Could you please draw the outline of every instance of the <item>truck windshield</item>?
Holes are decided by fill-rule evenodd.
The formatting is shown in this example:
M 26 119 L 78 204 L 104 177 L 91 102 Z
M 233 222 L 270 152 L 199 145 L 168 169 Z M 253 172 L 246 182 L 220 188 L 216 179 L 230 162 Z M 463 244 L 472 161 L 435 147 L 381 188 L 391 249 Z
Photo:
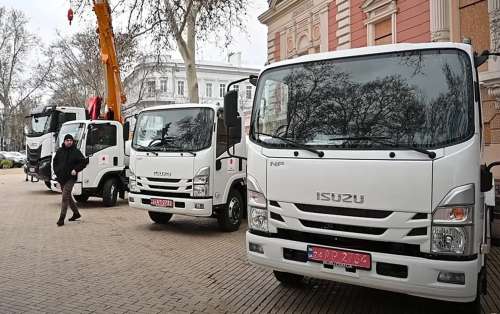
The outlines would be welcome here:
M 137 120 L 132 147 L 137 150 L 150 151 L 189 152 L 202 150 L 210 146 L 212 138 L 213 129 L 214 111 L 209 108 L 177 108 L 175 109 L 170 109 L 147 111 L 140 114 Z
M 52 115 L 51 113 L 42 113 L 44 114 L 31 115 L 26 117 L 25 126 L 25 132 L 27 136 L 40 136 L 49 132 L 51 123 Z
M 75 146 L 80 149 L 80 145 L 85 129 L 85 124 L 81 123 L 69 123 L 71 124 L 66 124 L 62 126 L 58 136 L 58 141 L 59 147 L 61 147 L 64 141 L 64 136 L 68 134 L 72 135 L 74 139 Z
M 393 143 L 392 148 L 416 147 L 432 149 L 452 145 L 466 140 L 474 134 L 474 110 L 472 69 L 470 59 L 464 51 L 452 49 L 406 51 L 304 63 L 282 66 L 263 72 L 258 84 L 252 118 L 251 138 L 265 146 L 279 148 L 291 147 L 285 141 L 277 140 L 276 135 L 313 148 L 332 149 L 379 149 L 388 148 L 384 141 L 374 141 L 369 138 L 383 138 Z

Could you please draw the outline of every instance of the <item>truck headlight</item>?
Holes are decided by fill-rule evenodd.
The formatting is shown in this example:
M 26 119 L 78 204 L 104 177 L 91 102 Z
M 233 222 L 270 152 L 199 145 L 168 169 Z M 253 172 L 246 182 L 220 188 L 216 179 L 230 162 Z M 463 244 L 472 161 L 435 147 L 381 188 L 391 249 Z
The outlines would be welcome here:
M 268 217 L 267 200 L 263 194 L 261 189 L 254 178 L 249 175 L 247 177 L 248 217 L 248 225 L 250 229 L 256 230 L 264 232 L 268 232 Z
M 472 253 L 473 239 L 472 227 L 473 207 L 443 207 L 435 210 L 433 214 L 431 234 L 431 250 L 433 253 L 444 254 L 453 254 L 468 255 Z
M 129 188 L 130 192 L 134 192 L 136 193 L 140 192 L 140 188 L 138 187 L 137 182 L 135 177 L 130 177 L 129 180 Z
M 199 170 L 193 179 L 193 197 L 208 197 L 209 195 L 209 186 L 210 172 L 210 168 L 208 167 L 204 167 Z

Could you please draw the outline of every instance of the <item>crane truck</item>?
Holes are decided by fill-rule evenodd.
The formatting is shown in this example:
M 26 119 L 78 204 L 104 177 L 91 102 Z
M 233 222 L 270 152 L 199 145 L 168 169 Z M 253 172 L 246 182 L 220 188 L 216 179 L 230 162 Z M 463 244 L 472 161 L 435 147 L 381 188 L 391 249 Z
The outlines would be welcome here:
M 93 0 L 93 9 L 97 18 L 101 60 L 105 69 L 107 120 L 99 120 L 100 108 L 99 102 L 93 103 L 98 108 L 90 108 L 91 120 L 77 120 L 65 123 L 59 133 L 58 142 L 61 146 L 65 134 L 72 134 L 75 140 L 75 144 L 88 159 L 89 163 L 85 169 L 79 173 L 72 193 L 78 202 L 86 202 L 89 197 L 101 197 L 105 206 L 115 206 L 118 196 L 125 199 L 125 193 L 128 188 L 127 176 L 128 160 L 125 143 L 128 139 L 129 133 L 129 123 L 123 124 L 121 108 L 126 99 L 121 83 L 120 72 L 115 46 L 112 25 L 111 9 L 107 0 Z M 54 174 L 51 183 L 54 189 L 61 190 Z M 67 14 L 71 21 L 72 14 Z
M 247 150 L 248 230 L 246 234 L 247 255 L 250 262 L 272 270 L 276 279 L 284 284 L 297 284 L 306 276 L 458 303 L 469 313 L 480 313 L 480 295 L 486 292 L 486 266 L 490 243 L 490 207 L 485 206 L 485 193 L 492 188 L 491 168 L 500 163 L 482 164 L 484 142 L 477 66 L 485 62 L 486 54 L 476 55 L 469 44 L 447 43 L 423 43 L 376 46 L 309 55 L 268 65 L 260 74 L 254 99 Z M 228 94 L 225 100 L 225 112 L 234 112 L 235 98 Z M 237 126 L 237 115 L 225 118 L 226 126 Z

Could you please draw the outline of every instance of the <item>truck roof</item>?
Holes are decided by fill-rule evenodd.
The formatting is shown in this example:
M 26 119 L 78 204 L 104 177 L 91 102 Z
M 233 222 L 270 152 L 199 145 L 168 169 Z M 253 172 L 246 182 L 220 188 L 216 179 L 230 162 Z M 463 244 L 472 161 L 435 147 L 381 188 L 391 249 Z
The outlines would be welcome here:
M 222 107 L 222 104 L 204 104 L 190 103 L 186 103 L 184 104 L 177 104 L 161 105 L 157 106 L 149 107 L 145 109 L 141 110 L 141 112 L 159 110 L 169 109 L 184 108 L 210 108 L 216 111 L 217 111 L 217 109 Z
M 431 43 L 403 43 L 384 45 L 370 46 L 366 47 L 349 49 L 326 52 L 306 55 L 297 58 L 285 60 L 273 63 L 265 67 L 261 72 L 265 71 L 272 68 L 288 65 L 339 58 L 359 56 L 393 52 L 402 51 L 422 50 L 427 49 L 440 49 L 451 48 L 463 50 L 472 53 L 472 47 L 468 44 L 445 42 L 433 42 Z

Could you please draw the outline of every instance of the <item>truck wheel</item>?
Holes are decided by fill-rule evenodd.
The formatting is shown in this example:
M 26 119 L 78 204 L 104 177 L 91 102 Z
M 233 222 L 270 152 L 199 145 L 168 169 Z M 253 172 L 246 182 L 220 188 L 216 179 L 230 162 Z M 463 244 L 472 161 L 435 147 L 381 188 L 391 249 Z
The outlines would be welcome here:
M 219 212 L 217 217 L 219 226 L 223 231 L 230 232 L 238 230 L 241 223 L 244 203 L 240 192 L 234 189 L 229 192 L 227 203 L 223 210 Z
M 51 182 L 49 181 L 44 181 L 45 184 L 48 189 L 51 190 Z
M 102 196 L 103 198 L 103 202 L 106 207 L 110 207 L 115 206 L 117 202 L 117 198 L 119 190 L 118 183 L 115 178 L 110 178 L 104 183 Z
M 297 286 L 301 284 L 304 276 L 285 272 L 278 271 L 274 270 L 276 271 L 273 271 L 275 278 L 282 284 L 286 286 Z
M 160 224 L 167 224 L 171 218 L 172 216 L 172 214 L 166 213 L 162 213 L 158 212 L 148 211 L 148 213 L 150 217 L 155 223 Z
M 83 195 L 73 195 L 76 201 L 80 203 L 84 203 L 88 201 L 89 197 L 89 195 L 81 194 Z

